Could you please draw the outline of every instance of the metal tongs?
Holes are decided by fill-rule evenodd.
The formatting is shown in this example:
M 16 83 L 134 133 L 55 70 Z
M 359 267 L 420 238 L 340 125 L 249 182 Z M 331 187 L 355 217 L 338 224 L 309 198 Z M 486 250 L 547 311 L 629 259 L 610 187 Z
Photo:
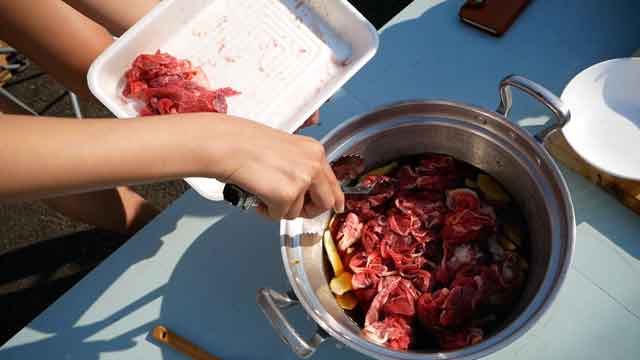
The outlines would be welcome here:
M 376 186 L 371 186 L 367 187 L 358 185 L 350 185 L 358 176 L 364 170 L 363 166 L 364 162 L 362 158 L 358 155 L 351 154 L 343 156 L 331 163 L 333 169 L 336 176 L 341 183 L 341 189 L 345 195 L 368 195 Z M 260 200 L 256 196 L 233 184 L 226 184 L 223 191 L 224 200 L 237 207 L 243 210 L 247 210 L 260 204 Z
M 223 192 L 224 200 L 236 207 L 246 210 L 250 208 L 258 206 L 260 200 L 254 195 L 233 184 L 226 184 Z M 357 186 L 359 185 L 352 186 L 342 185 L 341 188 L 345 195 L 368 195 L 373 190 L 373 186 L 369 187 Z

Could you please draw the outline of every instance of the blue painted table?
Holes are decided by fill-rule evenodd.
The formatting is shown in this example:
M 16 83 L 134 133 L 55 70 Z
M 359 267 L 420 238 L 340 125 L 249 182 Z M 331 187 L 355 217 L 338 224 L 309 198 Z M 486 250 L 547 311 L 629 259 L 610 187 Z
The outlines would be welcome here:
M 225 359 L 295 359 L 286 346 L 282 344 L 255 304 L 256 289 L 263 286 L 283 290 L 288 288 L 279 253 L 278 225 L 264 221 L 252 214 L 242 214 L 222 204 L 210 203 L 190 191 L 127 243 L 0 349 L 0 359 L 179 359 L 183 357 L 149 341 L 148 333 L 156 324 L 163 324 Z M 322 110 L 322 125 L 306 132 L 318 138 L 343 120 L 388 102 L 416 98 L 446 99 L 474 104 L 493 109 L 497 103 L 497 83 L 506 74 L 517 72 L 539 82 L 558 94 L 578 71 L 606 59 L 629 56 L 640 44 L 640 3 L 636 1 L 584 1 L 535 0 L 504 38 L 496 39 L 461 24 L 456 17 L 461 1 L 416 0 L 381 30 L 381 49 L 375 59 L 339 92 Z M 573 173 L 564 170 L 576 209 L 577 233 L 575 256 L 566 283 L 552 309 L 530 332 L 491 359 L 640 359 L 640 219 L 605 193 Z M 534 127 L 549 118 L 542 107 L 523 96 L 516 96 L 514 118 L 524 125 Z M 315 354 L 316 359 L 363 359 L 357 353 L 328 342 Z M 300 309 L 293 316 L 295 325 L 312 329 Z

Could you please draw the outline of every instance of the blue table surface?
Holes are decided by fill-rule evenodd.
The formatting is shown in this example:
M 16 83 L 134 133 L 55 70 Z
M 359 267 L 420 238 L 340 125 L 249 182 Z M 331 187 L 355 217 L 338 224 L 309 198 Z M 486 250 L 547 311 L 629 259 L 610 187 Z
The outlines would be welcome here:
M 279 252 L 278 226 L 251 214 L 243 214 L 220 203 L 211 203 L 189 191 L 0 349 L 0 359 L 180 359 L 184 357 L 149 340 L 149 330 L 161 323 L 224 359 L 295 359 L 287 347 L 281 342 L 255 304 L 256 289 L 266 286 L 285 291 L 288 287 Z M 630 56 L 640 45 L 640 1 L 584 1 L 535 0 L 503 38 L 493 38 L 460 23 L 456 12 L 463 1 L 416 0 L 381 30 L 381 44 L 378 55 L 322 108 L 322 125 L 305 132 L 318 138 L 345 119 L 392 101 L 421 98 L 454 100 L 493 109 L 498 102 L 497 83 L 508 73 L 522 74 L 560 94 L 567 82 L 582 69 L 606 59 Z M 605 193 L 572 172 L 563 169 L 576 208 L 577 236 L 573 262 L 564 286 L 550 311 L 523 337 L 489 358 L 496 359 L 640 359 L 640 219 Z M 533 130 L 549 117 L 542 106 L 523 96 L 516 96 L 513 119 Z M 361 355 L 329 341 L 313 356 L 317 359 L 364 359 Z M 313 327 L 299 308 L 290 312 L 294 324 L 308 334 Z

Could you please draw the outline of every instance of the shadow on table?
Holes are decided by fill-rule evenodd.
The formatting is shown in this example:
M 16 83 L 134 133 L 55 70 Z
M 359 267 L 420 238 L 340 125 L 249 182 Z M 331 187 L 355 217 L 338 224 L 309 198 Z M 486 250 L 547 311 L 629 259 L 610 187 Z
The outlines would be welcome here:
M 99 230 L 90 230 L 43 241 L 4 253 L 0 257 L 0 309 L 4 309 L 0 315 L 0 322 L 4 325 L 0 330 L 0 344 L 4 343 L 10 337 L 26 325 L 103 260 L 126 241 L 128 237 Z
M 568 183 L 577 185 L 582 191 L 577 191 L 572 194 L 575 208 L 576 225 L 587 224 L 614 243 L 620 249 L 629 255 L 634 257 L 640 260 L 640 243 L 638 235 L 640 232 L 640 221 L 638 221 L 638 215 L 616 202 L 612 203 L 608 202 L 607 206 L 603 206 L 604 200 L 609 200 L 613 195 L 606 193 L 574 172 L 565 175 Z M 621 261 L 621 259 L 616 259 L 616 261 Z
M 280 246 L 278 224 L 263 219 L 251 213 L 228 216 L 213 225 L 194 241 L 178 263 L 164 292 L 159 322 L 202 347 L 212 354 L 226 360 L 250 359 L 254 360 L 297 359 L 288 346 L 284 345 L 256 304 L 257 289 L 265 287 L 281 291 L 289 290 L 289 283 L 283 268 Z M 302 308 L 287 311 L 287 316 L 303 336 L 310 336 L 315 327 Z M 319 359 L 335 359 L 346 354 L 353 360 L 362 360 L 366 358 L 349 350 L 339 349 L 330 344 L 324 344 L 314 358 Z M 174 351 L 163 349 L 163 359 L 179 359 Z
M 278 224 L 267 221 L 248 213 L 240 215 L 227 216 L 204 232 L 190 247 L 178 263 L 165 291 L 159 322 L 206 349 L 213 354 L 225 359 L 246 359 L 258 349 L 270 349 L 270 343 L 279 342 L 277 336 L 258 338 L 247 336 L 257 332 L 256 328 L 269 328 L 269 324 L 256 306 L 256 290 L 261 287 L 274 287 L 281 290 L 286 281 L 280 253 Z M 175 355 L 172 351 L 163 351 L 164 359 L 173 359 Z M 264 359 L 274 359 L 273 354 L 263 353 Z
M 38 358 L 45 354 L 50 358 L 81 359 L 98 359 L 102 352 L 116 352 L 135 346 L 133 338 L 146 333 L 151 329 L 152 323 L 132 329 L 109 340 L 89 340 L 91 337 L 165 294 L 166 284 L 138 299 L 134 299 L 126 306 L 107 316 L 103 320 L 85 325 L 76 325 L 82 316 L 128 268 L 143 260 L 152 258 L 162 246 L 163 236 L 174 231 L 177 224 L 184 217 L 207 217 L 223 215 L 230 211 L 229 207 L 223 204 L 215 204 L 201 199 L 192 190 L 178 200 L 192 204 L 185 213 L 184 206 L 180 207 L 182 212 L 178 212 L 176 207 L 171 207 L 160 215 L 153 227 L 145 227 L 137 236 L 158 240 L 149 247 L 149 242 L 133 241 L 126 242 L 115 252 L 126 252 L 127 256 L 111 256 L 100 265 L 109 270 L 90 274 L 75 285 L 75 291 L 64 299 L 66 304 L 65 308 L 58 311 L 59 303 L 51 304 L 48 313 L 27 325 L 29 330 L 42 336 L 42 340 L 0 349 L 0 359 L 25 359 Z M 0 278 L 3 282 L 18 281 L 22 278 L 42 274 L 46 277 L 52 276 L 51 272 L 66 261 L 77 259 L 79 248 L 87 250 L 77 241 L 101 241 L 99 236 L 89 239 L 85 236 L 53 240 L 38 247 L 4 255 L 0 259 L 3 266 L 20 265 L 18 270 L 10 274 L 3 273 Z M 38 291 L 28 291 L 24 293 L 10 293 L 15 299 L 24 301 L 31 296 L 38 296 Z M 49 285 L 54 288 L 61 281 L 68 285 L 87 273 L 81 271 L 77 277 L 70 276 Z

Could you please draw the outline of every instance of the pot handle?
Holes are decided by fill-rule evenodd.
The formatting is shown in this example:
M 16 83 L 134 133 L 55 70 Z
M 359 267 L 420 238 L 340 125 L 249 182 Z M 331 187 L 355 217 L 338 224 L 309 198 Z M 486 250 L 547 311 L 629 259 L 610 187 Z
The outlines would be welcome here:
M 511 87 L 518 88 L 541 102 L 551 110 L 555 116 L 555 121 L 553 121 L 535 135 L 535 137 L 542 144 L 551 133 L 563 127 L 570 119 L 570 110 L 559 98 L 550 91 L 537 83 L 519 75 L 509 75 L 500 82 L 500 103 L 496 112 L 497 112 L 507 117 L 512 106 L 512 100 Z
M 294 294 L 290 292 L 285 295 L 271 289 L 263 289 L 258 290 L 257 299 L 257 303 L 265 315 L 284 343 L 289 345 L 294 353 L 301 358 L 306 358 L 312 355 L 323 342 L 327 340 L 330 336 L 323 330 L 319 326 L 316 332 L 308 341 L 302 338 L 286 318 L 281 310 L 290 308 L 299 304 Z

